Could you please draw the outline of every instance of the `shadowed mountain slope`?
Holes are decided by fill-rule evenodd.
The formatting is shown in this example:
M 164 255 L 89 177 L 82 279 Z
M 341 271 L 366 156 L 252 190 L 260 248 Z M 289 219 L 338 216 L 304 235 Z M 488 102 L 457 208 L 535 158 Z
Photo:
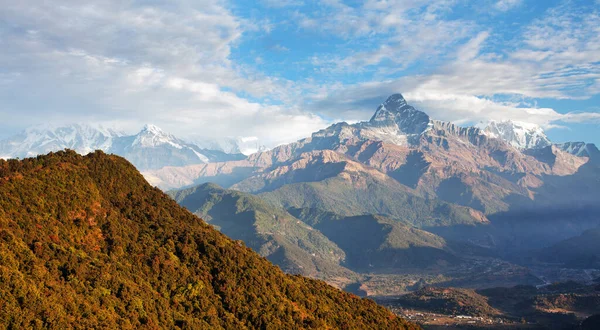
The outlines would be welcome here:
M 205 184 L 197 187 L 169 193 L 178 203 L 202 217 L 209 223 L 230 237 L 242 240 L 250 247 L 281 267 L 286 272 L 297 273 L 326 280 L 337 285 L 346 285 L 360 276 L 353 271 L 360 272 L 375 270 L 403 269 L 453 265 L 462 261 L 450 247 L 443 238 L 411 226 L 406 223 L 375 215 L 353 216 L 345 216 L 317 209 L 288 209 L 270 204 L 256 196 L 237 191 L 223 189 L 213 184 Z
M 289 273 L 296 273 L 309 276 L 327 278 L 339 275 L 352 276 L 351 272 L 339 265 L 345 258 L 345 253 L 336 245 L 318 231 L 295 218 L 284 209 L 272 206 L 256 196 L 232 190 L 226 190 L 214 184 L 205 184 L 200 186 L 179 191 L 173 191 L 168 193 L 180 204 L 197 215 L 229 237 L 235 239 L 243 240 L 245 244 Z
M 544 262 L 557 263 L 569 268 L 582 268 L 586 269 L 595 268 L 600 268 L 600 228 L 590 229 L 579 236 L 570 238 L 557 243 L 538 252 L 537 257 Z
M 461 262 L 443 238 L 401 222 L 381 216 L 369 215 L 345 217 L 335 214 L 314 209 L 290 209 L 290 213 L 309 224 L 320 231 L 346 252 L 346 265 L 354 270 L 360 271 L 381 270 L 420 268 L 435 266 L 444 266 L 457 264 Z

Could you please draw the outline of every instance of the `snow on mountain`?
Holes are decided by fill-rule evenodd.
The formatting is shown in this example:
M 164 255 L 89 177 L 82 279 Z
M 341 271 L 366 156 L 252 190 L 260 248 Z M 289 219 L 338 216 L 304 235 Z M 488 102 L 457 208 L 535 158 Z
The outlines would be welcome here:
M 375 113 L 369 121 L 356 123 L 351 125 L 344 122 L 335 124 L 312 135 L 313 143 L 321 145 L 326 144 L 343 144 L 347 141 L 356 139 L 382 141 L 398 145 L 408 145 L 414 143 L 420 135 L 428 131 L 432 127 L 433 123 L 427 114 L 407 104 L 405 100 L 401 94 L 394 94 L 378 107 Z
M 515 123 L 494 123 L 495 131 L 488 130 L 485 134 L 479 127 L 464 127 L 448 122 L 433 120 L 426 114 L 407 104 L 401 94 L 394 94 L 379 106 L 370 120 L 352 124 L 340 122 L 315 132 L 311 136 L 290 144 L 278 146 L 268 151 L 254 154 L 243 161 L 204 165 L 194 165 L 181 168 L 169 168 L 145 172 L 146 177 L 150 177 L 162 187 L 175 188 L 201 182 L 220 180 L 221 184 L 228 185 L 268 169 L 278 169 L 305 153 L 327 150 L 338 152 L 391 175 L 395 179 L 410 187 L 417 187 L 421 184 L 427 194 L 435 191 L 442 180 L 441 197 L 451 200 L 463 193 L 454 193 L 473 186 L 480 193 L 481 203 L 469 197 L 461 201 L 462 205 L 480 209 L 501 210 L 508 204 L 495 198 L 487 198 L 502 193 L 485 183 L 487 179 L 473 174 L 494 169 L 490 175 L 498 178 L 498 173 L 515 173 L 515 182 L 521 179 L 518 175 L 525 172 L 527 177 L 518 184 L 534 186 L 540 182 L 534 177 L 547 174 L 570 175 L 586 162 L 555 147 L 547 148 L 549 141 L 537 126 Z M 496 137 L 512 138 L 512 144 L 525 148 L 538 146 L 542 149 L 526 150 L 516 148 L 501 138 Z M 472 176 L 474 181 L 464 182 L 458 175 Z M 525 152 L 543 150 L 533 157 Z M 513 181 L 504 183 L 512 187 Z
M 593 143 L 577 142 L 565 142 L 567 143 L 555 144 L 558 148 L 573 155 L 580 157 L 587 157 L 593 160 L 600 160 L 600 150 Z
M 386 128 L 406 134 L 420 134 L 427 130 L 430 125 L 431 120 L 427 114 L 414 108 L 408 104 L 401 94 L 393 94 L 382 104 L 377 109 L 375 113 L 368 123 L 369 124 L 362 124 L 367 128 Z
M 487 126 L 483 129 L 483 133 L 490 137 L 500 139 L 519 149 L 538 149 L 546 147 L 552 144 L 545 134 L 542 128 L 535 124 L 526 123 L 507 120 L 499 122 L 494 121 L 490 121 Z
M 166 166 L 180 166 L 243 159 L 243 154 L 229 154 L 219 150 L 205 149 L 177 138 L 154 125 L 148 124 L 138 133 L 134 135 L 128 135 L 98 126 L 94 126 L 82 124 L 74 124 L 60 127 L 41 127 L 31 128 L 9 139 L 0 142 L 0 154 L 7 158 L 21 158 L 34 156 L 67 148 L 72 149 L 82 154 L 86 154 L 95 150 L 100 150 L 122 156 L 130 161 L 140 170 L 157 169 Z
M 124 134 L 101 126 L 95 126 L 83 124 L 74 124 L 67 126 L 39 126 L 26 129 L 25 131 L 9 139 L 0 142 L 0 154 L 5 158 L 13 158 L 17 157 L 21 158 L 34 156 L 67 148 L 72 149 L 80 153 L 85 154 L 98 149 L 107 150 L 112 144 L 115 139 L 124 136 Z
M 141 132 L 137 134 L 135 139 L 132 144 L 132 146 L 137 146 L 147 148 L 151 148 L 163 145 L 169 145 L 177 149 L 182 149 L 184 148 L 173 135 L 166 133 L 156 126 L 151 124 L 146 124 L 143 128 Z

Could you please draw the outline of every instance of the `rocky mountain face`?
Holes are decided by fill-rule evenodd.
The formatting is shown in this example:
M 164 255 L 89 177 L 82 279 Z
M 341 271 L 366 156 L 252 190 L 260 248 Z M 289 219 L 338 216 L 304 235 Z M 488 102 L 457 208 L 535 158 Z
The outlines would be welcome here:
M 75 327 L 117 329 L 267 329 L 419 329 L 417 325 L 407 322 L 370 300 L 364 300 L 318 281 L 299 276 L 288 275 L 240 242 L 228 238 L 176 203 L 161 191 L 150 186 L 133 166 L 122 158 L 99 151 L 82 156 L 72 151 L 61 152 L 22 160 L 0 160 L 0 295 L 2 299 L 0 319 L 7 328 L 39 328 L 66 329 Z
M 418 136 L 427 130 L 432 123 L 428 115 L 407 104 L 406 100 L 399 94 L 394 94 L 387 99 L 384 103 L 379 106 L 370 121 L 359 125 L 361 137 L 368 139 L 387 141 L 397 144 L 407 143 L 412 138 Z
M 153 125 L 147 125 L 138 133 L 134 135 L 128 135 L 100 127 L 95 127 L 88 125 L 75 124 L 67 126 L 52 128 L 32 128 L 10 139 L 0 142 L 0 157 L 5 158 L 23 158 L 65 149 L 72 149 L 82 154 L 86 154 L 95 150 L 101 150 L 125 157 L 141 170 L 159 169 L 166 166 L 183 166 L 187 165 L 236 160 L 246 158 L 241 154 L 230 154 L 217 150 L 204 149 L 190 143 L 183 141 Z
M 439 223 L 446 224 L 471 223 L 483 228 L 494 228 L 492 218 L 499 218 L 505 226 L 501 231 L 514 231 L 516 223 L 507 224 L 504 220 L 510 217 L 521 220 L 529 211 L 549 209 L 568 204 L 583 208 L 590 204 L 600 202 L 600 194 L 594 194 L 600 176 L 593 160 L 595 147 L 576 144 L 552 145 L 539 128 L 530 125 L 508 122 L 492 124 L 483 130 L 475 127 L 462 127 L 451 123 L 434 120 L 408 104 L 400 94 L 394 94 L 379 106 L 370 121 L 353 124 L 337 123 L 300 141 L 251 155 L 246 159 L 237 161 L 165 168 L 160 170 L 143 172 L 150 182 L 164 189 L 169 189 L 209 182 L 215 182 L 226 187 L 259 194 L 270 201 L 286 207 L 316 207 L 349 215 L 373 213 L 401 219 L 403 213 L 395 210 L 396 205 L 406 206 L 409 200 L 422 200 L 420 210 L 441 210 L 448 205 L 464 207 L 465 212 L 455 208 L 452 212 L 444 211 L 447 216 L 441 221 L 430 213 L 407 219 L 412 224 L 423 228 Z M 562 217 L 555 221 L 557 232 L 549 233 L 548 240 L 555 241 L 568 238 L 572 231 L 565 231 L 563 237 L 555 236 L 570 221 Z M 577 231 L 585 229 L 600 221 L 586 217 Z M 404 202 L 394 204 L 396 197 Z M 380 196 L 370 200 L 364 196 Z M 485 232 L 482 237 L 489 237 L 490 233 Z M 500 244 L 496 241 L 484 244 Z

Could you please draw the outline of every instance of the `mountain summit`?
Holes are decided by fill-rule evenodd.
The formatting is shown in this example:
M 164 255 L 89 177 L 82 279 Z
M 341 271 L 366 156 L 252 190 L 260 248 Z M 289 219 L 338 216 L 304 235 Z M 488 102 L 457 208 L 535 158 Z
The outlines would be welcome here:
M 173 147 L 177 149 L 183 149 L 187 143 L 177 138 L 172 135 L 165 132 L 158 127 L 152 124 L 146 124 L 140 132 L 136 136 L 131 146 L 137 146 L 146 148 L 150 148 L 157 147 L 163 145 L 168 145 Z M 203 155 L 198 157 L 204 162 L 208 162 L 208 159 Z
M 508 196 L 523 196 L 524 200 L 517 203 L 534 203 L 529 197 L 541 192 L 540 183 L 550 176 L 574 175 L 589 159 L 576 156 L 590 153 L 593 148 L 572 145 L 552 146 L 539 126 L 513 122 L 492 123 L 485 131 L 475 127 L 462 127 L 449 122 L 433 120 L 426 114 L 409 105 L 401 94 L 393 94 L 378 106 L 371 120 L 354 124 L 338 123 L 314 133 L 310 137 L 288 145 L 283 145 L 266 152 L 251 155 L 247 160 L 216 165 L 209 164 L 147 173 L 161 188 L 174 188 L 208 181 L 218 182 L 227 188 L 244 186 L 253 187 L 250 191 L 259 186 L 261 191 L 273 190 L 287 183 L 305 181 L 319 181 L 335 176 L 344 177 L 358 187 L 365 187 L 365 183 L 358 184 L 350 170 L 365 165 L 386 175 L 388 180 L 394 180 L 401 184 L 416 190 L 417 194 L 464 206 L 488 214 L 510 209 L 517 200 Z M 334 165 L 312 161 L 322 150 L 323 159 L 338 159 Z M 376 208 L 376 212 L 390 215 L 390 207 Z M 483 218 L 479 214 L 473 213 L 475 218 Z M 307 165 L 318 164 L 309 170 Z
M 369 124 L 377 127 L 382 127 L 396 125 L 401 132 L 408 134 L 420 134 L 426 130 L 430 122 L 429 116 L 425 113 L 416 109 L 407 103 L 403 96 L 400 94 L 393 94 L 382 104 L 377 109 L 375 113 L 369 122 Z
M 166 133 L 162 130 L 162 129 L 157 126 L 153 124 L 145 124 L 141 132 L 144 132 L 156 135 L 162 135 Z

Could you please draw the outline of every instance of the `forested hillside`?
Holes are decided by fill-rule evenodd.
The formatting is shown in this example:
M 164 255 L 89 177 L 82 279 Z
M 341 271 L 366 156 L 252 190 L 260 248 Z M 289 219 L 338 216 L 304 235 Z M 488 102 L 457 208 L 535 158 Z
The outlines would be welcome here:
M 22 160 L 0 161 L 0 298 L 0 322 L 8 328 L 157 328 L 298 329 L 303 328 L 326 329 L 412 329 L 417 328 L 370 301 L 340 291 L 320 281 L 287 275 L 238 241 L 229 239 L 180 206 L 161 191 L 148 185 L 134 167 L 122 158 L 97 152 L 84 157 L 69 151 Z

